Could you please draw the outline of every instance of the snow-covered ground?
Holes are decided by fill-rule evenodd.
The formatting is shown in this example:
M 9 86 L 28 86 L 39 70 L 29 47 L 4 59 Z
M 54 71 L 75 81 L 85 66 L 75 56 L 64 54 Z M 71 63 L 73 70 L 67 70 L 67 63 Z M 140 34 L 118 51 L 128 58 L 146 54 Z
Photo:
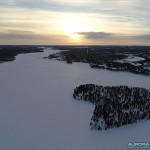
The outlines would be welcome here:
M 139 57 L 132 55 L 134 54 L 129 54 L 131 55 L 127 55 L 129 56 L 125 59 L 119 60 L 114 61 L 116 62 L 125 63 L 129 63 L 136 66 L 140 66 L 142 64 L 137 63 L 137 62 L 145 60 L 143 57 Z
M 73 100 L 72 96 L 74 88 L 80 84 L 89 83 L 94 83 L 100 85 L 124 85 L 144 87 L 150 89 L 150 77 L 124 72 L 114 72 L 106 70 L 95 69 L 91 69 L 88 64 L 80 63 L 67 64 L 67 63 L 55 60 L 42 59 L 55 51 L 51 51 L 47 50 L 43 53 L 34 53 L 18 55 L 16 61 L 0 64 L 0 150 L 126 150 L 127 148 L 128 142 L 150 142 L 150 121 L 145 121 L 137 124 L 125 126 L 119 128 L 115 128 L 105 131 L 91 131 L 89 126 L 90 120 L 94 107 L 91 103 Z

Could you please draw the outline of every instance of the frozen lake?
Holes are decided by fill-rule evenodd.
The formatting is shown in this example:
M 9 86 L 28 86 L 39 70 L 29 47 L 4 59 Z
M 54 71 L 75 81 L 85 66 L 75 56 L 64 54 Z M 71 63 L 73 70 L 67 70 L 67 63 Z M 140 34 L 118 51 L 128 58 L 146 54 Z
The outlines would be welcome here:
M 144 87 L 150 89 L 150 77 L 124 72 L 115 72 L 97 69 L 92 69 L 87 65 L 89 64 L 79 63 L 68 64 L 64 62 L 54 60 L 42 59 L 55 51 L 50 50 L 46 50 L 42 53 L 34 53 L 17 55 L 16 61 L 0 64 L 0 149 L 3 150 L 119 150 L 126 150 L 129 142 L 150 142 L 150 121 L 145 121 L 132 125 L 124 126 L 119 128 L 115 128 L 105 131 L 91 131 L 89 126 L 90 120 L 94 107 L 91 103 L 79 101 L 75 101 L 72 96 L 74 88 L 80 84 L 93 83 L 100 85 L 123 85 Z

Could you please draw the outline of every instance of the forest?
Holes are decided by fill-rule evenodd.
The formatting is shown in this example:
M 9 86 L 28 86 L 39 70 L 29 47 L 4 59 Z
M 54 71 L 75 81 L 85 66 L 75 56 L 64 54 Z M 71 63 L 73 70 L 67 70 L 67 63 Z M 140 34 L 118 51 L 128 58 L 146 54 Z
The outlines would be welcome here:
M 0 46 L 0 63 L 9 61 L 13 61 L 15 60 L 17 55 L 19 54 L 28 53 L 39 52 L 43 52 L 42 48 L 40 48 L 37 46 L 10 46 L 6 45 L 8 46 L 3 45 L 5 46 Z
M 150 119 L 150 90 L 144 89 L 146 88 L 133 87 L 123 86 L 125 85 L 119 86 L 102 86 L 91 84 L 85 84 L 75 88 L 74 90 L 73 97 L 76 100 L 80 100 L 89 101 L 95 105 L 95 109 L 94 109 L 90 124 L 91 128 L 91 129 L 106 130 L 110 128 L 123 126 L 128 124 L 132 124 L 140 121 Z
M 95 68 L 104 69 L 115 71 L 125 71 L 135 73 L 135 74 L 150 75 L 150 47 L 143 46 L 91 46 L 87 47 L 67 46 L 62 46 L 58 47 L 52 47 L 55 49 L 60 49 L 61 51 L 57 53 L 53 54 L 52 54 L 47 58 L 52 59 L 56 59 L 62 61 L 66 61 L 67 63 L 80 62 L 87 63 L 89 64 L 91 68 Z

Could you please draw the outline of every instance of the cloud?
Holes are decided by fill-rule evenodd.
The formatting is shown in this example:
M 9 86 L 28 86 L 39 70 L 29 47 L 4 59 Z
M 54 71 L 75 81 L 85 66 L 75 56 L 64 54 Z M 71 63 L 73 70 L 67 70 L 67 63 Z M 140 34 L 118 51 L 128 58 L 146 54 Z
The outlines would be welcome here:
M 136 35 L 126 35 L 110 33 L 100 32 L 78 32 L 76 33 L 82 35 L 81 42 L 83 43 L 74 43 L 72 40 L 72 43 L 69 36 L 68 36 L 56 34 L 37 34 L 37 33 L 26 30 L 8 30 L 4 32 L 0 32 L 0 44 L 6 44 L 10 45 L 13 44 L 17 45 L 20 44 L 24 45 L 25 44 L 30 45 L 28 44 L 43 45 L 41 44 L 48 45 L 67 45 L 71 44 L 72 45 L 76 44 L 91 45 L 149 45 L 150 38 L 150 34 Z
M 150 8 L 149 10 L 150 1 L 148 0 L 141 1 L 139 0 L 134 1 L 128 0 L 84 0 L 31 0 L 0 0 L 0 4 L 5 5 L 3 4 L 8 5 L 12 4 L 16 6 L 16 7 L 29 8 L 34 9 L 32 8 L 50 10 L 62 12 L 81 12 L 98 13 L 120 15 L 120 14 L 124 16 L 136 16 L 137 18 L 144 15 L 148 17 L 149 16 Z M 140 14 L 139 12 L 140 10 Z
M 15 5 L 16 1 L 17 0 L 0 0 L 0 3 L 3 5 Z
M 5 32 L 0 32 L 0 40 L 8 40 L 13 39 L 11 40 L 22 39 L 31 39 L 37 34 L 32 33 L 34 32 L 28 31 L 21 31 L 13 30 L 9 30 Z
M 85 38 L 90 39 L 106 39 L 111 37 L 114 35 L 112 33 L 98 32 L 77 32 L 77 34 L 78 34 L 85 37 Z
M 134 36 L 130 36 L 128 37 L 132 39 L 139 40 L 150 41 L 150 34 L 147 34 L 143 35 Z
M 118 41 L 130 42 L 128 43 L 135 42 L 144 42 L 142 41 L 146 42 L 150 41 L 150 34 L 137 35 L 133 35 L 117 34 L 112 33 L 100 32 L 77 32 L 77 34 L 81 35 L 81 38 L 83 35 L 83 38 L 91 40 L 100 41 L 98 40 L 105 41 L 113 41 L 111 42 L 117 43 L 117 41 L 120 42 Z
M 17 45 L 24 44 L 28 44 L 26 45 L 31 44 L 31 45 L 34 44 L 39 44 L 43 45 L 42 44 L 50 45 L 63 44 L 61 45 L 66 44 L 64 43 L 68 41 L 68 36 L 56 34 L 38 34 L 30 31 L 8 30 L 9 31 L 1 32 L 0 33 L 0 44 L 7 44 L 9 45 L 13 44 Z M 59 44 L 58 42 L 59 40 Z
M 149 10 L 150 0 L 137 0 L 136 1 L 127 0 L 76 0 L 78 1 L 73 0 L 0 0 L 0 32 L 1 30 L 0 40 L 5 39 L 9 39 L 17 43 L 18 40 L 29 40 L 34 42 L 34 39 L 38 39 L 40 42 L 40 36 L 45 41 L 52 41 L 59 44 L 60 41 L 56 35 L 60 35 L 60 37 L 67 36 L 68 34 L 67 30 L 64 26 L 67 21 L 69 27 L 71 21 L 79 18 L 82 20 L 88 20 L 86 24 L 88 30 L 78 30 L 75 26 L 71 27 L 75 31 L 83 37 L 84 41 L 80 41 L 80 45 L 84 42 L 84 44 L 94 41 L 112 42 L 117 44 L 121 41 L 127 41 L 129 43 L 136 41 L 140 44 L 147 43 L 149 44 L 150 24 L 150 8 Z M 74 41 L 70 38 L 68 38 L 68 42 Z M 96 31 L 94 32 L 84 32 L 86 31 Z

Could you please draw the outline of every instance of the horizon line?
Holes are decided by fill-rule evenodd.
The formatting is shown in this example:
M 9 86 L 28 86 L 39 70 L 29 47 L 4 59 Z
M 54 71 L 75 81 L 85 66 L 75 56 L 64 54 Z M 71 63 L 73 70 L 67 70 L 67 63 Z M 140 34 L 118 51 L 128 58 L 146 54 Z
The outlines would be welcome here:
M 0 45 L 1 46 L 77 46 L 75 47 L 82 46 L 80 47 L 85 46 L 133 46 L 138 47 L 136 46 L 146 47 L 150 47 L 150 45 L 58 45 L 60 44 L 56 45 L 49 45 L 45 44 L 47 45 L 42 44 L 38 45 L 40 44 L 35 45 L 37 44 L 3 44 L 5 45 Z

